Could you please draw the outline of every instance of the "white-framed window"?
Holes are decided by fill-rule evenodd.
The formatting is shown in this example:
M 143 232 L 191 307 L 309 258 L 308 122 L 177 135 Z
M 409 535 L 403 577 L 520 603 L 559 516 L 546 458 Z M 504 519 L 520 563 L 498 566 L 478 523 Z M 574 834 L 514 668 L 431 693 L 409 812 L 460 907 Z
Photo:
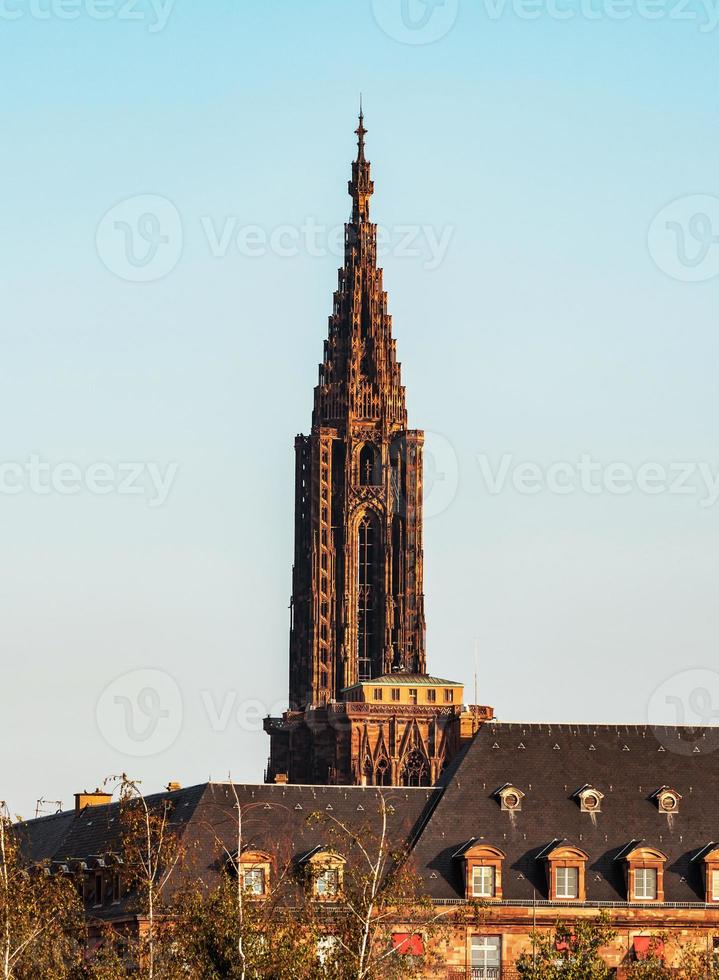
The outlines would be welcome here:
M 711 870 L 711 887 L 710 892 L 712 901 L 719 902 L 719 870 Z
M 501 937 L 497 936 L 471 936 L 471 966 L 473 969 L 486 968 L 494 968 L 498 969 L 501 965 Z
M 577 899 L 579 895 L 579 869 L 576 867 L 558 867 L 556 870 L 556 898 L 561 899 Z
M 321 897 L 334 896 L 338 894 L 339 888 L 339 871 L 335 868 L 327 868 L 319 872 L 316 881 L 316 894 Z
M 634 898 L 638 900 L 655 900 L 657 897 L 657 870 L 650 868 L 638 868 L 634 870 Z
M 492 866 L 474 866 L 472 869 L 472 893 L 473 897 L 481 897 L 490 898 L 495 896 L 496 882 L 496 869 Z
M 242 870 L 242 881 L 243 889 L 248 893 L 254 895 L 263 895 L 265 892 L 265 876 L 263 868 L 248 868 Z
M 329 966 L 336 962 L 340 951 L 340 941 L 338 936 L 331 934 L 327 934 L 318 938 L 317 943 L 317 958 L 321 966 Z

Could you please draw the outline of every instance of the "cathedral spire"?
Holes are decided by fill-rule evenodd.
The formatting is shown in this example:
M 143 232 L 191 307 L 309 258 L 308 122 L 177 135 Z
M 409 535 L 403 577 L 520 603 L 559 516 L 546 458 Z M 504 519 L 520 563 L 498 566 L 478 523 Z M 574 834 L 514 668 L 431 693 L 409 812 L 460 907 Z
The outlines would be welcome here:
M 373 192 L 373 183 L 370 177 L 370 164 L 365 155 L 365 137 L 367 130 L 364 125 L 364 117 L 361 99 L 360 100 L 359 124 L 355 132 L 358 138 L 357 158 L 352 165 L 352 178 L 348 186 L 348 190 L 353 202 L 351 222 L 355 227 L 369 221 L 369 199 Z
M 364 161 L 364 136 L 366 135 L 367 131 L 364 126 L 363 122 L 364 118 L 362 104 L 362 97 L 360 94 L 359 126 L 355 131 L 358 137 L 358 160 Z

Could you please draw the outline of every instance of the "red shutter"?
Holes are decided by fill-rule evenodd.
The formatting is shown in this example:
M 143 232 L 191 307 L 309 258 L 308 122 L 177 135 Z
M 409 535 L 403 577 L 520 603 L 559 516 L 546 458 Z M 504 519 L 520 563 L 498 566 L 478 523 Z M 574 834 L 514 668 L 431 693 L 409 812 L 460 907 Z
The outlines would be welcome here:
M 651 955 L 659 959 L 663 958 L 664 950 L 664 945 L 663 941 L 655 937 L 649 936 L 635 936 L 633 942 L 634 953 L 637 960 L 642 960 L 646 959 Z
M 424 955 L 424 945 L 422 936 L 420 934 L 400 933 L 395 933 L 391 936 L 394 949 L 401 955 L 407 955 L 420 956 Z

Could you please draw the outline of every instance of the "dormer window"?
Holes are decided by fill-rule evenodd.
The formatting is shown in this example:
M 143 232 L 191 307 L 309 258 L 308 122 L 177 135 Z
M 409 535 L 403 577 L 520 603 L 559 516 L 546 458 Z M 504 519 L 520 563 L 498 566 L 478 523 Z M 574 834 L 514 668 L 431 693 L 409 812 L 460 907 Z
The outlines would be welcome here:
M 678 812 L 680 802 L 682 797 L 677 791 L 667 786 L 665 786 L 656 792 L 654 796 L 659 810 L 664 813 L 671 814 Z
M 251 898 L 265 898 L 269 890 L 271 863 L 271 856 L 265 852 L 256 850 L 247 850 L 242 852 L 239 861 L 239 866 L 234 869 L 240 876 L 243 892 Z
M 549 901 L 586 901 L 586 864 L 589 858 L 587 854 L 576 846 L 562 842 L 555 842 L 541 857 L 546 861 Z
M 636 846 L 625 857 L 628 898 L 630 902 L 664 902 L 664 868 L 667 858 L 661 851 L 651 847 Z
M 520 789 L 510 784 L 506 784 L 495 793 L 499 800 L 501 809 L 507 811 L 517 811 L 522 809 L 522 801 L 525 795 Z
M 707 904 L 719 904 L 719 848 L 715 844 L 711 844 L 704 848 L 697 857 L 701 857 L 702 861 L 705 883 L 705 900 Z
M 336 900 L 342 891 L 344 866 L 344 858 L 333 852 L 319 848 L 302 859 L 306 863 L 309 876 L 309 882 L 315 900 L 331 902 Z
M 590 813 L 594 813 L 601 812 L 602 802 L 604 795 L 597 789 L 589 784 L 580 789 L 575 795 L 579 803 L 581 812 Z
M 484 900 L 502 900 L 502 870 L 503 862 L 506 856 L 503 851 L 493 845 L 472 839 L 453 856 L 462 860 L 464 865 L 465 897 L 469 900 L 473 899 Z

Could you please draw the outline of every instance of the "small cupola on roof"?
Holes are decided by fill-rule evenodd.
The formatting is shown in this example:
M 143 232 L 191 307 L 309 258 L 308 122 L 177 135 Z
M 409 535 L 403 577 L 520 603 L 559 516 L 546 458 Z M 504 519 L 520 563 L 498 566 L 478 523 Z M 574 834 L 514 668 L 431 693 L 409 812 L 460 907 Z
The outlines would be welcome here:
M 588 813 L 594 813 L 601 812 L 604 794 L 591 784 L 586 784 L 574 793 L 574 797 L 579 804 L 581 812 Z
M 526 794 L 513 784 L 507 783 L 494 792 L 494 796 L 498 799 L 501 809 L 505 811 L 518 811 L 522 809 L 522 802 Z
M 682 796 L 674 788 L 664 785 L 652 795 L 660 812 L 668 814 L 673 814 L 678 812 L 680 803 Z

